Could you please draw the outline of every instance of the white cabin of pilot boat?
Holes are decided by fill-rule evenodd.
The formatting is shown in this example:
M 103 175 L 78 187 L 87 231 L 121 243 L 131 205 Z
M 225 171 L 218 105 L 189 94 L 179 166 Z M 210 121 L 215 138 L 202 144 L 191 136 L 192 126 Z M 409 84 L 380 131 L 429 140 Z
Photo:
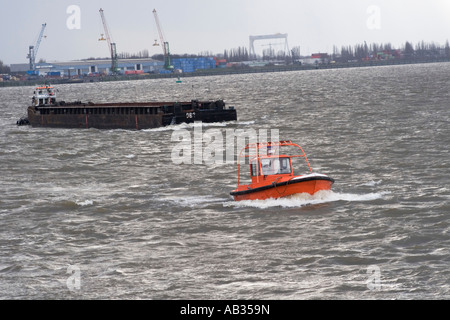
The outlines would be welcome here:
M 56 93 L 53 87 L 51 86 L 40 86 L 42 87 L 37 87 L 33 93 L 34 94 L 32 98 L 32 106 L 38 106 L 42 105 L 55 104 L 56 102 Z

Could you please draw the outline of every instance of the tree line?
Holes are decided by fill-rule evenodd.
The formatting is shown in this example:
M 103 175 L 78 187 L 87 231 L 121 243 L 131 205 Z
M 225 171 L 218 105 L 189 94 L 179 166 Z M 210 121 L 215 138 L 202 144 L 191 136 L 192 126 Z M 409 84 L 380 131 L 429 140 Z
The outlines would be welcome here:
M 407 41 L 403 46 L 395 47 L 390 43 L 375 43 L 367 44 L 366 42 L 350 46 L 343 46 L 340 48 L 334 45 L 332 53 L 327 53 L 332 60 L 339 62 L 357 61 L 380 58 L 380 54 L 387 54 L 395 58 L 413 59 L 432 58 L 436 58 L 443 57 L 450 58 L 450 45 L 448 39 L 444 46 L 433 42 L 426 42 L 422 41 L 414 45 Z M 300 46 L 295 46 L 288 52 L 282 51 L 276 51 L 272 47 L 263 50 L 262 54 L 255 57 L 250 57 L 247 48 L 243 47 L 239 47 L 232 49 L 224 50 L 222 57 L 228 61 L 233 62 L 238 62 L 247 61 L 250 59 L 274 60 L 291 62 L 305 57 L 301 55 Z
M 374 59 L 380 53 L 388 53 L 397 58 L 405 58 L 409 59 L 420 58 L 430 58 L 445 57 L 450 58 L 450 45 L 448 39 L 444 46 L 433 42 L 427 42 L 421 41 L 414 45 L 410 42 L 406 41 L 404 45 L 400 47 L 395 47 L 390 43 L 375 43 L 367 44 L 366 42 L 358 44 L 338 47 L 334 44 L 332 53 L 327 53 L 332 60 L 339 62 L 346 62 L 356 60 Z M 210 51 L 203 51 L 197 54 L 171 54 L 171 58 L 188 58 L 216 56 L 229 62 L 240 62 L 252 60 L 270 60 L 283 61 L 290 63 L 301 58 L 305 58 L 301 54 L 301 46 L 294 46 L 289 52 L 282 50 L 277 50 L 271 46 L 262 51 L 262 55 L 250 56 L 248 48 L 243 46 L 230 49 L 226 49 L 221 53 L 214 53 Z M 149 50 L 143 50 L 136 53 L 123 52 L 118 54 L 118 59 L 149 58 Z M 150 58 L 164 62 L 164 54 L 153 54 Z
M 332 53 L 327 53 L 330 59 L 339 62 L 359 61 L 379 58 L 381 54 L 388 54 L 391 58 L 414 59 L 441 58 L 446 58 L 450 59 L 450 45 L 448 39 L 444 46 L 438 43 L 421 41 L 415 44 L 407 41 L 400 47 L 395 47 L 390 43 L 375 43 L 367 44 L 366 42 L 354 45 L 344 46 L 338 47 L 334 45 Z M 302 58 L 300 46 L 293 47 L 289 52 L 282 50 L 276 51 L 272 46 L 263 50 L 262 54 L 252 58 L 247 47 L 240 46 L 236 48 L 227 49 L 222 53 L 214 54 L 209 51 L 204 51 L 197 54 L 172 54 L 171 58 L 185 58 L 206 57 L 215 56 L 219 58 L 224 59 L 228 62 L 242 62 L 256 59 L 261 60 L 285 61 L 288 64 Z M 149 58 L 149 50 L 145 49 L 135 53 L 122 52 L 118 54 L 118 59 Z M 10 73 L 10 67 L 6 65 L 0 59 L 0 74 L 6 74 Z M 164 61 L 164 54 L 156 54 L 150 57 L 156 60 Z M 108 59 L 107 57 L 103 58 L 96 58 L 92 57 L 85 60 Z M 41 58 L 40 62 L 46 61 Z
M 118 58 L 121 59 L 136 59 L 149 58 L 149 50 L 145 49 L 135 53 L 122 52 L 118 54 Z
M 1 59 L 0 62 L 0 74 L 9 74 L 10 72 L 10 67 L 8 65 L 4 65 L 3 61 Z
M 450 47 L 448 39 L 444 46 L 433 42 L 429 43 L 422 41 L 414 45 L 410 42 L 407 41 L 403 46 L 395 48 L 391 43 L 380 44 L 372 43 L 369 46 L 366 42 L 352 46 L 342 46 L 339 51 L 338 47 L 333 45 L 333 50 L 331 57 L 333 60 L 341 62 L 347 62 L 353 60 L 375 59 L 381 55 L 379 54 L 389 54 L 393 57 L 398 58 L 412 59 L 417 58 L 434 58 L 445 57 L 450 58 Z

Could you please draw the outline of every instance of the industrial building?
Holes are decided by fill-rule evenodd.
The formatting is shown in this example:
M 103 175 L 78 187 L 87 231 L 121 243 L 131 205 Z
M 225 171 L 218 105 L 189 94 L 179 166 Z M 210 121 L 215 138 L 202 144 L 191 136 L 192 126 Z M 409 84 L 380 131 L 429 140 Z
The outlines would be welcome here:
M 111 67 L 111 59 L 106 59 L 104 60 L 87 60 L 63 62 L 43 63 L 36 63 L 36 68 L 37 74 L 41 76 L 54 75 L 59 75 L 62 77 L 81 76 L 85 76 L 101 74 L 109 74 Z M 162 62 L 151 59 L 125 59 L 119 60 L 118 67 L 121 74 L 136 73 L 156 73 L 163 68 L 164 63 Z M 29 69 L 27 64 L 11 64 L 11 73 L 25 72 Z
M 217 63 L 213 57 L 207 57 L 176 59 L 171 60 L 169 48 L 169 43 L 164 39 L 162 30 L 156 10 L 153 11 L 164 55 L 164 61 L 162 62 L 150 58 L 138 59 L 120 59 L 117 51 L 116 44 L 112 39 L 111 34 L 106 21 L 104 10 L 100 8 L 99 12 L 104 29 L 104 32 L 98 40 L 107 42 L 111 57 L 110 59 L 96 59 L 64 62 L 40 63 L 36 63 L 36 56 L 47 25 L 46 23 L 42 24 L 38 39 L 35 44 L 29 46 L 29 64 L 13 64 L 10 66 L 12 74 L 21 74 L 25 73 L 30 76 L 47 77 L 62 77 L 67 78 L 106 75 L 119 75 L 153 73 L 171 73 L 194 72 L 199 69 L 208 69 L 217 67 Z M 155 39 L 155 46 L 160 46 Z
M 81 76 L 92 76 L 106 74 L 111 74 L 111 59 L 96 60 L 88 60 L 61 62 L 43 63 L 36 63 L 35 69 L 37 75 L 42 76 L 68 77 Z M 142 58 L 140 59 L 118 59 L 118 74 L 132 74 L 155 73 L 165 73 L 168 71 L 164 69 L 165 62 L 159 61 L 149 58 Z M 172 63 L 175 71 L 181 73 L 185 73 L 194 72 L 199 69 L 209 69 L 221 66 L 219 62 L 213 57 L 198 57 L 196 58 L 188 58 L 172 59 Z M 25 63 L 23 64 L 11 64 L 11 73 L 26 73 L 29 69 L 29 65 Z

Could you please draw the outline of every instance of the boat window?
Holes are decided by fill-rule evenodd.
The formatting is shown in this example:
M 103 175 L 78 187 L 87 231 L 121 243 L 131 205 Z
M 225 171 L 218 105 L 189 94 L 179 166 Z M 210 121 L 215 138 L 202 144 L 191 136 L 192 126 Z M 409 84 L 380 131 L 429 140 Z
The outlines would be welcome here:
M 284 158 L 269 158 L 261 159 L 262 170 L 262 174 L 265 175 L 288 174 L 292 173 L 291 172 L 291 168 L 290 164 L 289 159 L 288 157 Z
M 273 164 L 274 160 L 278 160 L 277 159 L 265 158 L 266 159 L 261 159 L 262 170 L 262 174 L 265 175 L 271 175 L 275 174 L 275 172 Z
M 251 176 L 257 176 L 257 170 L 256 163 L 254 162 L 252 163 L 251 164 Z
M 291 172 L 291 168 L 289 158 L 281 158 L 279 159 L 280 163 L 280 174 L 290 174 Z

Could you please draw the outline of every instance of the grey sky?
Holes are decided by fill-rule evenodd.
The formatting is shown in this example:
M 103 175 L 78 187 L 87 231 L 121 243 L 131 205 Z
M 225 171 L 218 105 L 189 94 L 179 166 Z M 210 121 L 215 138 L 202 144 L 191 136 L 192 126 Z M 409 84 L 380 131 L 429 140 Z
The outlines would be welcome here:
M 97 41 L 103 31 L 99 10 L 103 8 L 112 36 L 117 45 L 118 52 L 136 52 L 147 49 L 151 55 L 163 52 L 161 47 L 153 47 L 154 40 L 159 39 L 152 10 L 157 10 L 166 39 L 170 44 L 171 52 L 197 54 L 201 52 L 223 53 L 223 50 L 243 46 L 248 47 L 249 35 L 288 33 L 289 47 L 300 46 L 302 55 L 316 52 L 331 52 L 334 45 L 341 46 L 362 43 L 391 43 L 395 46 L 401 46 L 407 40 L 415 44 L 421 40 L 443 44 L 450 38 L 450 0 L 401 0 L 323 0 L 319 1 L 257 0 L 229 0 L 225 1 L 209 0 L 129 0 L 125 1 L 111 0 L 1 0 L 0 39 L 0 60 L 7 64 L 27 62 L 28 46 L 36 42 L 42 23 L 47 23 L 45 35 L 38 52 L 37 59 L 44 58 L 49 62 L 71 60 L 93 57 L 105 57 L 109 55 L 106 43 Z M 73 14 L 66 10 L 73 4 L 80 8 L 80 28 L 68 29 L 67 22 Z M 282 48 L 279 40 L 255 43 L 257 52 L 262 50 L 262 45 L 271 43 Z

